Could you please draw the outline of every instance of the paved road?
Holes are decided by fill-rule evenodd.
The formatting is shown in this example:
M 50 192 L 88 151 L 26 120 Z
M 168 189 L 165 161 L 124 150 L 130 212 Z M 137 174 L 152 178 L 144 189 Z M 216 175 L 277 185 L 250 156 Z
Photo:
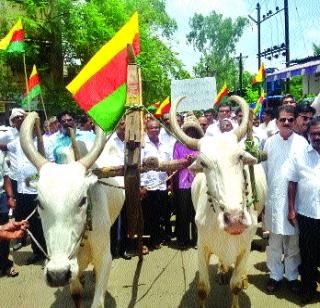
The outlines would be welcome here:
M 164 246 L 162 248 L 147 255 L 140 266 L 136 257 L 129 261 L 121 259 L 114 260 L 105 303 L 105 307 L 135 307 L 152 308 L 165 307 L 172 308 L 177 307 L 186 308 L 197 307 L 196 292 L 197 260 L 197 251 L 193 249 L 182 251 Z M 73 307 L 68 287 L 54 289 L 46 286 L 42 274 L 41 265 L 24 265 L 27 258 L 31 253 L 30 246 L 14 253 L 13 257 L 19 267 L 20 275 L 15 278 L 0 277 L 0 308 L 18 308 L 49 307 L 58 308 Z M 263 307 L 281 308 L 290 307 L 300 307 L 298 298 L 286 289 L 285 282 L 277 295 L 267 295 L 264 290 L 267 277 L 264 252 L 252 251 L 249 261 L 249 288 L 240 294 L 240 306 L 244 308 L 252 307 L 256 308 Z M 230 301 L 230 294 L 228 286 L 219 286 L 214 280 L 213 275 L 216 270 L 216 258 L 211 258 L 211 284 L 213 288 L 210 293 L 207 307 L 214 307 L 218 308 L 229 307 Z M 94 290 L 92 273 L 89 269 L 85 275 L 86 290 L 84 300 L 84 307 L 90 307 Z M 320 295 L 318 301 L 307 307 L 320 307 Z

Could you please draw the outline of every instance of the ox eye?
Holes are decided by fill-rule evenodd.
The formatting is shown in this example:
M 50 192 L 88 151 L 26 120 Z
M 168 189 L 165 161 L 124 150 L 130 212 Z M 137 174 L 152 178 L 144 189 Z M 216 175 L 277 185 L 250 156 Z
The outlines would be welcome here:
M 80 202 L 79 205 L 79 207 L 82 207 L 86 202 L 87 198 L 85 197 L 83 197 Z

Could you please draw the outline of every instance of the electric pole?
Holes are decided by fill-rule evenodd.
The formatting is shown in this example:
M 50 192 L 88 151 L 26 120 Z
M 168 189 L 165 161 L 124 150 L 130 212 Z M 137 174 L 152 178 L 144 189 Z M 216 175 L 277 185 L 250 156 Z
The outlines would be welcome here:
M 238 58 L 237 56 L 235 59 L 239 60 L 239 92 L 240 96 L 243 96 L 243 58 L 248 58 L 248 56 L 243 56 L 241 52 Z
M 280 55 L 285 56 L 286 60 L 286 67 L 288 67 L 290 63 L 290 59 L 289 36 L 289 21 L 288 4 L 288 0 L 284 0 L 284 7 L 280 9 L 277 5 L 274 14 L 270 9 L 266 14 L 261 17 L 261 7 L 258 2 L 256 7 L 257 13 L 257 19 L 255 19 L 249 15 L 247 16 L 257 25 L 258 39 L 258 51 L 257 55 L 258 59 L 258 70 L 261 65 L 261 57 L 264 57 L 271 61 L 272 57 L 277 59 Z M 270 47 L 261 52 L 261 24 L 265 21 L 284 10 L 285 30 L 285 42 L 281 44 Z M 286 88 L 288 92 L 289 86 L 289 78 L 286 82 Z

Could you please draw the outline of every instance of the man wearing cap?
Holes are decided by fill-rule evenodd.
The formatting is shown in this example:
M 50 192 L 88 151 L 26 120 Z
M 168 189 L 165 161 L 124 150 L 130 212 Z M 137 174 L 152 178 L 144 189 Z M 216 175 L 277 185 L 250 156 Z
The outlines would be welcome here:
M 19 134 L 20 128 L 24 119 L 26 115 L 26 113 L 23 109 L 19 108 L 13 108 L 11 112 L 11 114 L 9 118 L 9 122 L 12 129 L 0 135 L 0 144 L 2 145 L 6 145 L 16 139 L 19 139 Z M 14 153 L 8 152 L 8 156 L 10 163 L 9 176 L 11 180 L 13 186 L 14 194 L 15 195 L 17 191 L 17 169 L 16 156 Z M 0 147 L 1 149 L 7 151 L 6 147 Z
M 11 127 L 11 129 L 4 133 L 0 135 L 0 149 L 6 152 L 10 163 L 9 168 L 9 177 L 11 181 L 13 190 L 13 197 L 16 198 L 17 192 L 17 183 L 19 171 L 18 168 L 17 156 L 15 152 L 7 151 L 7 145 L 11 142 L 15 140 L 19 140 L 19 134 L 20 128 L 24 119 L 26 115 L 26 111 L 20 108 L 13 108 L 10 115 L 9 119 L 9 123 Z M 14 245 L 14 249 L 18 249 L 22 247 L 26 242 L 24 238 L 23 238 Z

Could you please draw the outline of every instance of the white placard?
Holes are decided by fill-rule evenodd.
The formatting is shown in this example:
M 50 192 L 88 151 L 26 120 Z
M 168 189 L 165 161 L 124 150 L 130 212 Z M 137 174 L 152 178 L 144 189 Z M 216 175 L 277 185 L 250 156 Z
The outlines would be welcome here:
M 204 77 L 206 78 L 201 78 L 178 80 L 171 80 L 171 101 L 175 100 L 178 96 L 186 96 L 186 99 L 181 102 L 178 108 L 179 112 L 183 111 L 198 110 L 206 110 L 213 107 L 214 101 L 217 95 L 216 86 L 216 82 L 215 77 Z

